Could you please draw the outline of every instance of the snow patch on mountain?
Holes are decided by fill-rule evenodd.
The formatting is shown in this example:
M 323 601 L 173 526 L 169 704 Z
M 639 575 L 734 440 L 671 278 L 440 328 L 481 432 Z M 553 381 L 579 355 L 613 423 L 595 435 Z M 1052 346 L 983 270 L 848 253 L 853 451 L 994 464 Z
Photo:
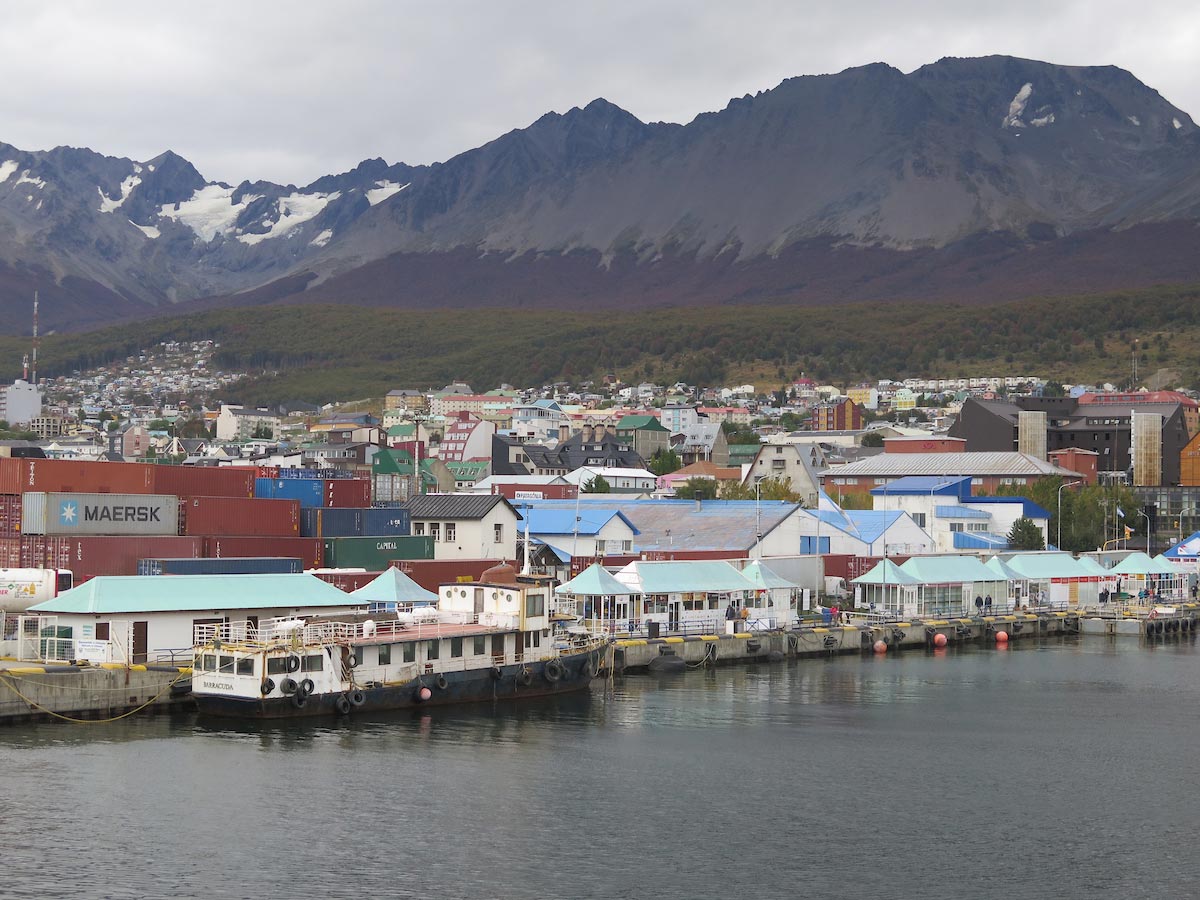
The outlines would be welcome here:
M 19 167 L 19 163 L 13 159 L 0 163 L 0 183 L 6 182 Z
M 1010 102 L 1008 113 L 1002 121 L 1002 127 L 1025 127 L 1025 123 L 1020 118 L 1034 89 L 1032 83 L 1025 83 Z
M 34 177 L 30 177 L 28 170 L 24 170 L 13 187 L 23 184 L 31 184 L 40 189 L 45 187 L 46 182 L 40 178 Z
M 1141 124 L 1139 118 L 1136 116 L 1127 116 L 1128 119 L 1133 125 L 1138 126 Z
M 327 245 L 333 235 L 332 230 L 326 229 L 321 232 L 309 242 L 310 246 L 323 247 Z
M 366 191 L 366 197 L 370 205 L 373 206 L 383 201 L 410 186 L 411 182 L 402 185 L 395 183 L 384 181 L 376 182 L 375 188 Z
M 218 234 L 227 234 L 232 230 L 240 213 L 253 201 L 260 198 L 256 195 L 244 195 L 236 205 L 232 200 L 234 188 L 212 183 L 195 191 L 191 199 L 161 206 L 159 216 L 176 220 L 189 227 L 206 243 L 210 241 Z
M 129 220 L 131 225 L 139 229 L 147 238 L 154 239 L 160 237 L 160 233 L 159 229 L 153 226 L 148 226 L 139 225 L 131 220 Z
M 1178 118 L 1172 118 L 1173 127 L 1177 130 L 1182 128 L 1182 124 Z M 0 181 L 3 181 L 3 178 L 0 178 Z
M 114 200 L 106 196 L 98 185 L 97 189 L 101 198 L 101 203 L 98 211 L 104 213 L 113 213 L 122 206 L 128 198 L 133 189 L 142 182 L 139 176 L 140 167 L 135 165 L 135 173 L 122 180 L 119 199 Z
M 269 238 L 281 237 L 317 215 L 331 202 L 340 196 L 340 191 L 327 194 L 305 194 L 295 193 L 278 200 L 279 219 L 274 222 L 263 222 L 269 226 L 265 233 L 238 234 L 238 240 L 249 245 L 255 245 Z
M 1051 112 L 1046 115 L 1034 118 L 1030 121 L 1030 124 L 1035 127 L 1043 127 L 1054 123 L 1055 119 L 1054 113 Z

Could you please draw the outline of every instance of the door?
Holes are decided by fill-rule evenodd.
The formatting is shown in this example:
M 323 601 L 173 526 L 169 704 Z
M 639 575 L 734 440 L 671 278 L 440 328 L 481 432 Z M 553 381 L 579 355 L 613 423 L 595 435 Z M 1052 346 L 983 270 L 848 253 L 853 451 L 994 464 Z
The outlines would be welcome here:
M 247 638 L 252 639 L 257 639 L 257 634 L 259 626 L 259 618 L 256 614 L 252 616 L 247 616 L 246 622 L 247 634 Z
M 668 631 L 676 631 L 679 629 L 681 614 L 682 600 L 670 600 L 668 606 Z
M 475 588 L 473 598 L 473 611 L 477 622 L 484 609 L 484 588 Z
M 148 621 L 133 621 L 132 650 L 132 662 L 135 664 L 144 664 L 147 662 L 148 644 Z

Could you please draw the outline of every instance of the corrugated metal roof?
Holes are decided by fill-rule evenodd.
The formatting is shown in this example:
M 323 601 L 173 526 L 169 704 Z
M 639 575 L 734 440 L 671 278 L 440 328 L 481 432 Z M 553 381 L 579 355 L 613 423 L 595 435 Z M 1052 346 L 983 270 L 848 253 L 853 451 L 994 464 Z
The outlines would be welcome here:
M 923 584 L 941 584 L 994 582 L 998 580 L 996 573 L 988 569 L 978 558 L 971 556 L 915 556 L 906 561 L 900 568 Z
M 1055 475 L 1079 479 L 1079 474 L 1028 455 L 1012 451 L 982 451 L 958 453 L 886 453 L 822 471 L 822 475 L 837 477 L 849 476 L 900 477 L 918 475 L 959 475 L 973 477 L 998 476 L 1016 476 L 1037 477 Z
M 970 496 L 970 476 L 963 476 L 921 475 L 902 477 L 884 487 L 875 488 L 871 491 L 872 495 L 944 495 L 957 496 L 962 500 Z
M 981 505 L 996 504 L 1020 504 L 1022 508 L 1022 515 L 1034 519 L 1050 519 L 1050 513 L 1038 504 L 1028 498 L 1020 497 L 998 496 L 994 497 L 971 497 L 969 503 Z
M 437 594 L 423 588 L 397 568 L 391 567 L 367 584 L 349 594 L 360 602 L 434 604 L 437 600 Z
M 619 518 L 629 526 L 635 535 L 639 532 L 631 521 L 618 509 L 580 504 L 577 526 L 575 511 L 564 509 L 547 509 L 532 507 L 527 512 L 530 534 L 541 536 L 582 534 L 590 536 L 596 534 L 614 518 Z
M 1029 553 L 1012 556 L 1004 564 L 1023 579 L 1074 578 L 1095 577 L 1093 573 L 1068 553 Z
M 427 494 L 411 498 L 406 504 L 413 520 L 481 519 L 491 512 L 494 507 L 502 503 L 510 506 L 517 517 L 521 518 L 520 513 L 501 495 L 459 493 L 461 494 Z
M 31 611 L 41 613 L 135 613 L 266 608 L 290 609 L 307 607 L 362 606 L 364 602 L 310 574 L 252 574 L 245 575 L 119 576 L 98 576 L 51 599 L 30 607 Z
M 633 561 L 616 574 L 617 580 L 644 593 L 719 592 L 757 590 L 757 586 L 729 563 L 717 560 L 691 560 L 687 561 Z
M 957 550 L 1000 550 L 1007 549 L 1009 545 L 1007 537 L 1002 535 L 986 532 L 954 532 L 953 537 L 953 547 Z
M 561 595 L 571 594 L 596 596 L 609 595 L 627 596 L 638 592 L 627 585 L 618 580 L 598 564 L 594 563 L 573 579 L 555 588 L 555 593 Z

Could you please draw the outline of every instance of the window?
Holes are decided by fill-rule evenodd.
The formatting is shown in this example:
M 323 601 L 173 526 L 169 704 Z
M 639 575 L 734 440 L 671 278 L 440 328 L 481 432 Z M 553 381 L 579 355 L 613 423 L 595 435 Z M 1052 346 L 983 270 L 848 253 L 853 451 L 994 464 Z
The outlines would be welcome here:
M 913 513 L 912 517 L 914 521 L 920 528 L 924 528 L 926 524 L 926 514 L 922 513 Z
M 254 674 L 254 657 L 245 657 L 237 659 L 236 668 L 236 674 L 251 676 Z
M 463 637 L 456 637 L 450 639 L 450 651 L 452 659 L 462 657 L 463 653 Z
M 478 656 L 484 655 L 486 652 L 486 637 L 481 635 L 473 637 L 473 655 Z
M 216 671 L 216 656 L 213 654 L 204 654 L 201 658 L 201 669 L 205 671 Z
M 355 648 L 353 654 L 356 666 L 362 666 L 364 661 L 364 649 L 361 645 L 356 647 Z
M 501 657 L 505 655 L 505 636 L 502 634 L 497 634 L 492 636 L 492 655 Z
M 412 524 L 413 534 L 416 536 L 423 536 L 425 532 L 425 528 L 424 523 L 420 522 L 413 522 Z
M 381 666 L 390 665 L 391 661 L 391 656 L 392 646 L 389 644 L 383 644 L 378 646 L 378 664 Z
M 219 656 L 219 671 L 223 673 L 234 673 L 234 656 Z
M 435 660 L 440 658 L 440 640 L 432 640 L 427 642 L 426 660 Z
M 323 656 L 318 654 L 316 655 L 308 655 L 301 658 L 301 672 L 318 672 L 323 670 Z M 356 648 L 355 654 L 361 665 L 362 657 L 362 648 Z
M 961 522 L 951 522 L 949 526 L 949 531 L 953 533 L 954 532 L 962 532 L 964 529 L 964 524 Z
M 528 617 L 533 617 L 545 615 L 545 595 L 541 593 L 532 593 L 526 595 L 525 614 Z
M 494 525 L 494 543 L 502 543 L 504 539 L 504 528 L 502 523 L 498 523 Z
M 415 661 L 415 656 L 416 644 L 413 642 L 407 642 L 402 645 L 402 658 L 403 662 L 410 663 Z
M 440 523 L 432 522 L 429 525 L 429 534 L 434 542 L 437 542 L 441 540 L 440 533 Z
M 95 634 L 96 640 L 110 640 L 110 623 L 106 622 L 97 622 L 95 628 Z
M 276 675 L 285 674 L 286 670 L 285 661 L 284 657 L 277 656 L 268 658 L 267 663 L 267 675 Z
M 452 522 L 447 522 L 445 528 L 445 538 L 446 542 L 454 542 L 456 539 L 456 524 Z

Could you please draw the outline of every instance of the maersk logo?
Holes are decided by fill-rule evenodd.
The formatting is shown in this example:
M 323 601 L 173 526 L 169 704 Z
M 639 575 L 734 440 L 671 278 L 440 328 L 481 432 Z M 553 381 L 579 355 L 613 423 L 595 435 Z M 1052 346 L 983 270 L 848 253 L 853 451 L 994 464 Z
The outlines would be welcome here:
M 60 524 L 64 526 L 74 526 L 78 524 L 78 503 L 71 501 L 63 501 L 60 506 Z

